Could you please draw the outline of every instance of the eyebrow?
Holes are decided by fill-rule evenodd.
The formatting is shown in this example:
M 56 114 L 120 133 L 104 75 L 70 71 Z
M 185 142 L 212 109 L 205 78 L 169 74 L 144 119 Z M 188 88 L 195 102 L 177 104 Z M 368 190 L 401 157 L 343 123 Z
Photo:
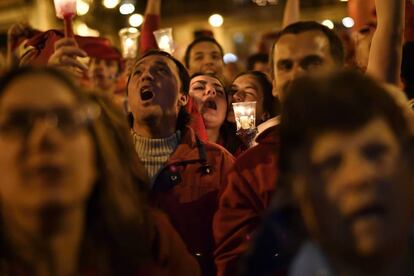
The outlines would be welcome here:
M 196 81 L 192 84 L 200 83 L 204 85 L 207 84 L 207 81 L 202 80 L 198 80 Z
M 155 61 L 155 63 L 156 65 L 168 67 L 168 64 L 163 61 Z M 139 62 L 141 63 L 137 63 L 134 68 L 133 72 L 135 73 L 145 62 Z
M 155 64 L 158 65 L 164 66 L 168 67 L 167 63 L 166 63 L 163 61 L 156 61 Z
M 255 85 L 249 85 L 244 88 L 246 89 L 251 89 L 258 90 L 258 87 Z
M 207 52 L 202 51 L 198 51 L 194 53 L 194 55 L 198 55 L 206 53 L 209 54 L 220 54 L 220 52 L 216 50 L 211 50 L 213 51 L 205 51 Z
M 287 62 L 291 62 L 294 60 L 287 58 L 279 60 L 276 64 L 279 64 Z

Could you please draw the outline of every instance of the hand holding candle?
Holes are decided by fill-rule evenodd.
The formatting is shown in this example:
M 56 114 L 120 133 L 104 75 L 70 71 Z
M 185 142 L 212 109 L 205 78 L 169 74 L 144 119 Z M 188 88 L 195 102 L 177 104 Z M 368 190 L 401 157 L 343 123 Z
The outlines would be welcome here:
M 252 147 L 254 139 L 257 133 L 257 129 L 255 124 L 256 114 L 256 102 L 241 102 L 237 103 L 233 103 L 233 107 L 237 129 L 237 134 L 242 141 L 247 145 L 245 146 Z
M 237 103 L 233 103 L 233 106 L 235 118 L 237 126 L 237 130 L 244 129 L 244 130 L 251 129 L 255 128 L 256 110 L 256 102 L 241 102 Z

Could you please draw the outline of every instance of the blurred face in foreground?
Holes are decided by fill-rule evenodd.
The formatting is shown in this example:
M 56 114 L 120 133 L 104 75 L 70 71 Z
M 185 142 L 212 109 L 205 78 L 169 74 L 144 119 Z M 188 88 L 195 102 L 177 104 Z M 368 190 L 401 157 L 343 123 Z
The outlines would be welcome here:
M 48 207 L 57 207 L 63 210 L 74 208 L 84 207 L 86 201 L 96 180 L 95 149 L 92 138 L 86 127 L 87 122 L 81 115 L 82 108 L 69 88 L 61 81 L 47 75 L 33 74 L 20 77 L 12 81 L 5 89 L 0 99 L 0 149 L 1 153 L 0 164 L 0 172 L 2 179 L 0 186 L 0 200 L 2 204 L 2 209 L 14 213 L 22 213 L 27 214 L 36 213 Z
M 321 31 L 306 31 L 298 34 L 285 34 L 279 39 L 275 46 L 273 57 L 273 61 L 274 66 L 273 70 L 274 74 L 274 90 L 273 94 L 278 97 L 282 102 L 285 96 L 284 91 L 289 84 L 295 79 L 302 76 L 311 75 L 322 75 L 335 69 L 336 65 L 331 55 L 330 48 L 330 44 L 328 39 Z
M 307 226 L 313 238 L 331 255 L 350 261 L 369 259 L 381 260 L 396 252 L 401 252 L 400 246 L 407 246 L 413 207 L 412 201 L 413 195 L 412 172 L 397 138 L 385 120 L 379 118 L 375 118 L 370 121 L 355 131 L 350 132 L 328 131 L 316 136 L 309 149 L 308 156 L 303 157 L 304 170 L 296 175 L 294 182 L 294 190 L 297 197 Z

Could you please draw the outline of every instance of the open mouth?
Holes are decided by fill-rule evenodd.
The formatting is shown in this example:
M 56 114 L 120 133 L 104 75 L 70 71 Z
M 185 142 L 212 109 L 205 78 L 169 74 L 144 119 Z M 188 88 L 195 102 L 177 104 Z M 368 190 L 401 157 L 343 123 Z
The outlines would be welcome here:
M 35 169 L 35 173 L 36 175 L 41 177 L 42 178 L 53 180 L 56 180 L 61 178 L 63 174 L 63 171 L 61 167 L 53 165 L 41 165 Z
M 217 110 L 217 106 L 214 100 L 209 100 L 205 102 L 203 106 L 206 110 L 207 109 Z
M 154 93 L 149 89 L 151 88 L 145 87 L 141 89 L 141 94 L 140 92 L 141 98 L 142 101 L 146 101 L 152 99 L 154 97 Z
M 383 206 L 379 204 L 371 204 L 357 210 L 348 216 L 348 221 L 352 222 L 353 221 L 361 219 L 365 219 L 374 217 L 378 217 L 380 218 L 385 216 L 386 214 L 386 208 Z

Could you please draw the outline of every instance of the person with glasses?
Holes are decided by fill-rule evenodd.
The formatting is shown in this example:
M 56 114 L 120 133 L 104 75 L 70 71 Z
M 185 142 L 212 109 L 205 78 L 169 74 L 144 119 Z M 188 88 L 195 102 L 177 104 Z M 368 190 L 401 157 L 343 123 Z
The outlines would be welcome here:
M 62 73 L 50 68 L 22 68 L 5 74 L 0 80 L 0 172 L 1 176 L 0 182 L 0 274 L 5 275 L 199 275 L 199 269 L 195 261 L 187 252 L 185 246 L 164 215 L 149 208 L 146 202 L 148 188 L 144 169 L 134 152 L 127 125 L 121 112 L 114 109 L 110 101 L 100 96 L 96 96 L 100 104 L 78 88 Z

